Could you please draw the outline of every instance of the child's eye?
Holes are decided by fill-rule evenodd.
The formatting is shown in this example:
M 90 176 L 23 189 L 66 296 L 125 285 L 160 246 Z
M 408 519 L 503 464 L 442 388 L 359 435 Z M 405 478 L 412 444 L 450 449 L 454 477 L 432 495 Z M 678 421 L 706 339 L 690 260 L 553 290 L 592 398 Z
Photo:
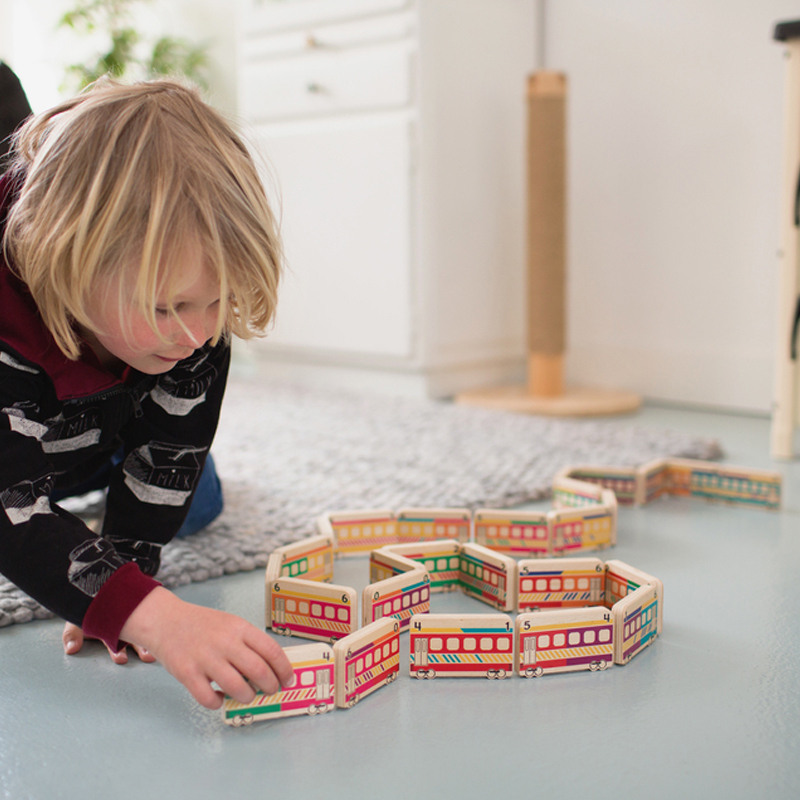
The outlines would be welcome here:
M 156 308 L 155 311 L 156 315 L 162 317 L 166 317 L 170 314 L 170 310 L 166 308 Z

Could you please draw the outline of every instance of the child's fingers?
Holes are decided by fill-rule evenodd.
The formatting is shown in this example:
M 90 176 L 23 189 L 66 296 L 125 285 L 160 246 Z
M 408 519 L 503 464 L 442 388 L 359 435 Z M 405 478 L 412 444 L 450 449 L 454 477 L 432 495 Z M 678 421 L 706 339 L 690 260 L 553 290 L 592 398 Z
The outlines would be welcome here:
M 119 664 L 126 664 L 128 661 L 127 647 L 123 646 L 120 650 L 116 652 L 106 645 L 109 653 L 114 663 Z
M 147 663 L 152 663 L 156 661 L 156 658 L 145 648 L 141 646 L 137 645 L 132 645 L 137 654 L 142 662 Z
M 180 680 L 199 704 L 211 710 L 219 709 L 224 701 L 224 693 L 212 689 L 210 679 L 203 675 L 197 675 L 193 677 L 179 678 Z
M 245 639 L 246 644 L 268 664 L 282 686 L 287 686 L 292 683 L 294 673 L 290 662 L 283 649 L 277 642 L 264 632 L 254 627 L 248 633 Z M 254 681 L 256 676 L 246 673 Z
M 256 652 L 249 648 L 232 662 L 236 670 L 249 682 L 266 694 L 270 695 L 280 691 L 281 685 L 279 679 L 270 665 Z
M 215 672 L 213 679 L 219 686 L 225 694 L 237 701 L 244 704 L 250 703 L 256 697 L 256 692 L 250 684 L 236 668 L 229 664 L 218 667 Z M 277 685 L 277 680 L 273 679 Z
M 84 641 L 84 636 L 81 628 L 71 623 L 67 622 L 62 633 L 62 640 L 65 653 L 71 655 L 78 653 L 81 649 Z

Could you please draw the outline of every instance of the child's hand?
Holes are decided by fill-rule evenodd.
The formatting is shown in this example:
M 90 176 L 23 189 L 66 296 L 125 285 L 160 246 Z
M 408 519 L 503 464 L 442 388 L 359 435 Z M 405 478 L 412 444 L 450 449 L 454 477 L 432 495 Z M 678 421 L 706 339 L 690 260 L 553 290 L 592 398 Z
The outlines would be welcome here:
M 269 695 L 292 682 L 293 670 L 283 650 L 269 635 L 237 616 L 185 602 L 160 586 L 148 594 L 131 615 L 122 630 L 121 638 L 150 653 L 178 680 L 184 685 L 201 705 L 211 709 L 220 708 L 224 696 L 210 686 L 213 680 L 227 694 L 242 703 L 252 702 L 255 692 L 250 682 Z
M 82 648 L 85 636 L 81 628 L 71 623 L 66 623 L 62 636 L 65 653 L 69 655 L 77 654 Z M 107 648 L 110 655 L 113 661 L 118 664 L 125 664 L 128 660 L 127 647 L 123 647 L 119 652 L 114 652 L 111 648 Z M 142 647 L 135 645 L 133 646 L 139 657 L 144 662 L 151 663 L 155 661 L 155 657 Z

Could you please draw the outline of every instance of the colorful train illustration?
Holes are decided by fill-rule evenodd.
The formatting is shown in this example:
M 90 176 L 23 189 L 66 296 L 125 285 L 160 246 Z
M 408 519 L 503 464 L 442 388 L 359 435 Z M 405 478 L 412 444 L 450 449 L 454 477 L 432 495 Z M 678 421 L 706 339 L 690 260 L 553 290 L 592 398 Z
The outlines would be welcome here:
M 415 566 L 411 570 L 368 585 L 362 592 L 362 619 L 363 625 L 385 617 L 391 617 L 397 621 L 401 631 L 406 630 L 413 614 L 427 613 L 430 609 L 430 580 L 427 570 Z
M 307 714 L 312 715 L 325 713 L 335 707 L 350 708 L 371 693 L 395 680 L 399 671 L 399 624 L 393 619 L 383 619 L 370 624 L 341 640 L 332 649 L 328 644 L 318 643 L 291 647 L 284 649 L 294 669 L 293 684 L 271 695 L 259 691 L 252 702 L 243 704 L 227 696 L 223 702 L 222 715 L 224 723 L 237 727 L 257 721 Z
M 778 472 L 718 464 L 706 461 L 672 458 L 653 461 L 638 468 L 626 468 L 582 466 L 568 467 L 559 472 L 556 479 L 570 478 L 582 483 L 591 483 L 615 492 L 619 505 L 645 505 L 663 496 L 690 496 L 709 500 L 748 506 L 761 507 L 774 510 L 780 508 L 782 484 L 781 476 Z
M 331 538 L 336 556 L 368 553 L 385 546 L 447 540 L 458 543 L 473 542 L 510 556 L 531 557 L 571 556 L 584 552 L 606 549 L 616 543 L 618 505 L 643 505 L 665 495 L 689 496 L 735 504 L 775 509 L 780 507 L 782 481 L 779 473 L 684 459 L 671 458 L 654 461 L 637 468 L 606 466 L 574 466 L 563 468 L 552 483 L 553 509 L 549 511 L 480 508 L 473 513 L 463 508 L 408 508 L 395 511 L 388 509 L 331 512 L 318 517 L 317 533 Z
M 269 559 L 266 574 L 266 625 L 277 632 L 321 641 L 286 649 L 295 670 L 294 684 L 271 696 L 259 693 L 250 705 L 225 697 L 222 714 L 225 723 L 239 727 L 257 720 L 304 714 L 322 714 L 335 707 L 348 708 L 397 677 L 399 666 L 399 633 L 408 629 L 410 675 L 423 679 L 454 676 L 502 679 L 515 673 L 527 679 L 554 672 L 603 671 L 615 664 L 624 665 L 656 640 L 663 624 L 663 584 L 659 580 L 620 561 L 579 556 L 584 551 L 605 549 L 615 543 L 618 504 L 645 504 L 665 495 L 681 495 L 772 509 L 781 506 L 781 476 L 775 473 L 680 459 L 664 459 L 636 469 L 582 466 L 563 469 L 553 481 L 554 509 L 546 513 L 496 509 L 414 509 L 336 512 L 318 518 L 318 535 L 277 549 Z M 362 594 L 362 628 L 358 628 L 358 596 L 351 587 L 332 585 L 334 556 L 370 552 L 370 583 Z M 503 612 L 518 611 L 515 621 L 507 614 L 430 614 L 431 593 L 459 590 Z
M 550 672 L 562 672 L 588 669 L 592 671 L 605 670 L 614 663 L 614 628 L 611 613 L 605 608 L 595 606 L 586 608 L 561 610 L 541 613 L 520 614 L 515 621 L 515 631 L 518 643 L 517 672 L 527 678 L 537 677 Z
M 514 667 L 514 633 L 510 616 L 503 614 L 427 614 L 413 617 L 410 626 L 410 675 L 420 679 L 432 679 L 436 677 L 486 677 L 490 679 L 502 679 L 512 674 Z
M 312 715 L 329 711 L 334 707 L 334 677 L 335 673 L 333 652 L 329 645 L 318 643 L 286 648 L 285 652 L 294 670 L 293 684 L 274 694 L 259 692 L 251 703 L 243 704 L 226 695 L 222 708 L 222 718 L 225 723 L 237 727 L 250 724 L 254 721 L 306 714 Z
M 365 554 L 386 545 L 390 545 L 447 539 L 459 542 L 467 541 L 471 537 L 472 515 L 469 509 L 407 508 L 396 512 L 386 509 L 333 512 L 322 515 L 317 521 L 318 534 L 330 536 L 334 540 L 337 555 Z
M 503 614 L 468 615 L 434 614 L 411 617 L 410 674 L 419 678 L 480 676 L 490 678 L 503 678 L 514 670 L 523 677 L 538 677 L 547 673 L 586 670 L 603 671 L 613 664 L 625 664 L 655 640 L 662 628 L 663 584 L 659 579 L 614 559 L 604 564 L 598 559 L 554 559 L 537 563 L 537 572 L 518 571 L 520 584 L 541 589 L 536 595 L 536 604 L 521 595 L 522 612 L 515 619 L 512 632 L 510 616 Z M 583 580 L 587 581 L 582 591 L 573 591 Z
M 284 635 L 333 642 L 350 634 L 358 628 L 358 614 L 357 596 L 354 590 L 349 587 L 290 578 L 280 578 L 268 584 L 270 625 L 273 631 Z

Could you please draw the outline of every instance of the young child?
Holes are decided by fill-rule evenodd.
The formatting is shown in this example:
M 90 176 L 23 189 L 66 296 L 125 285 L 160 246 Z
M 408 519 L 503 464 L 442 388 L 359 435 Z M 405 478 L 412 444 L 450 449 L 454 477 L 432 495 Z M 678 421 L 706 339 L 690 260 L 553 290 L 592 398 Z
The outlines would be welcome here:
M 216 429 L 228 370 L 230 333 L 246 338 L 263 331 L 274 313 L 281 255 L 274 219 L 248 151 L 226 122 L 191 90 L 168 80 L 126 86 L 106 81 L 26 123 L 14 139 L 11 168 L 0 180 L 0 459 L 0 573 L 67 622 L 63 638 L 66 653 L 78 652 L 85 636 L 103 640 L 116 662 L 124 662 L 127 643 L 146 661 L 159 660 L 204 707 L 219 708 L 223 698 L 211 682 L 242 703 L 253 699 L 252 684 L 269 693 L 292 681 L 292 669 L 281 648 L 264 632 L 233 615 L 186 603 L 154 581 L 162 547 L 175 535 L 186 515 Z M 123 459 L 109 468 L 106 514 L 99 536 L 54 501 L 107 466 L 121 447 Z

